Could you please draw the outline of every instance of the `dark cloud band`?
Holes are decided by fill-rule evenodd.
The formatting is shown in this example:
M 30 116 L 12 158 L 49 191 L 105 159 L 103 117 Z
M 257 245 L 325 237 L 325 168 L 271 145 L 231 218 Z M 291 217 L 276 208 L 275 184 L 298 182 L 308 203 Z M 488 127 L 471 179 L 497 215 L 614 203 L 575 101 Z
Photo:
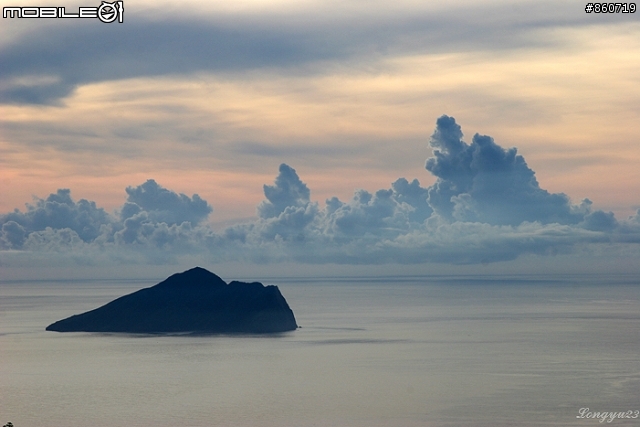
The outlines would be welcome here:
M 37 26 L 0 47 L 0 103 L 57 104 L 81 84 L 147 76 L 186 75 L 198 72 L 235 73 L 260 69 L 277 69 L 281 74 L 322 73 L 340 64 L 352 62 L 373 66 L 382 58 L 426 53 L 516 49 L 558 43 L 551 37 L 532 36 L 538 29 L 602 24 L 632 20 L 632 16 L 597 16 L 595 21 L 583 21 L 570 3 L 521 2 L 516 6 L 507 3 L 470 5 L 445 9 L 423 10 L 402 9 L 355 11 L 348 8 L 339 12 L 323 9 L 294 13 L 274 13 L 258 16 L 250 14 L 224 14 L 216 16 L 173 16 L 163 19 L 145 19 L 141 12 L 129 11 L 126 23 L 122 25 L 100 25 L 93 22 L 68 22 Z

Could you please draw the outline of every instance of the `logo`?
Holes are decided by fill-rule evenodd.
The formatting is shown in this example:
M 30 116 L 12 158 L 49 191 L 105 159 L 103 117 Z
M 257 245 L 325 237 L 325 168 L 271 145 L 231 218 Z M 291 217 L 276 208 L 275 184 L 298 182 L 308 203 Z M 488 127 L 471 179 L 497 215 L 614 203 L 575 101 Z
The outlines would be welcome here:
M 119 15 L 119 22 L 122 23 L 123 21 L 123 8 L 122 1 L 114 2 L 110 3 L 103 1 L 101 5 L 98 9 L 98 17 L 102 22 L 107 23 L 113 22 Z M 116 8 L 116 3 L 118 3 L 118 8 Z
M 78 13 L 67 13 L 66 7 L 3 7 L 3 18 L 97 18 L 104 23 L 109 23 L 117 21 L 123 24 L 124 12 L 123 0 L 109 2 L 103 1 L 99 7 L 79 7 Z

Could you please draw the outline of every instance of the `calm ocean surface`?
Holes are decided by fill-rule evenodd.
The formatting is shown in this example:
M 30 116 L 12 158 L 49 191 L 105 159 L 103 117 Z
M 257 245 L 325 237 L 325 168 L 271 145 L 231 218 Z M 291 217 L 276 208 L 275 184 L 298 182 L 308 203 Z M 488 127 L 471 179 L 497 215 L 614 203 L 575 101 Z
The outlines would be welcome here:
M 134 426 L 317 427 L 442 426 L 640 426 L 640 417 L 601 423 L 597 419 L 577 418 L 582 407 L 592 412 L 640 411 L 640 279 L 636 277 L 549 277 L 447 278 L 429 277 L 358 279 L 265 279 L 264 284 L 277 284 L 292 308 L 301 330 L 271 337 L 183 336 L 136 336 L 132 335 L 46 332 L 44 328 L 53 321 L 100 306 L 118 296 L 152 285 L 158 281 L 0 282 L 0 425 L 10 421 L 17 427 Z

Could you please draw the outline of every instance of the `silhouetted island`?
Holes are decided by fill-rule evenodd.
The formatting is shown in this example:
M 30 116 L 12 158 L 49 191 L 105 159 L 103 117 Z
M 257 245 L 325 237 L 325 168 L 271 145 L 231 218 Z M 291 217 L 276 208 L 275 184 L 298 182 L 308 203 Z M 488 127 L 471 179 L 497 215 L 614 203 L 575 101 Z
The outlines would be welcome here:
M 156 285 L 121 297 L 99 308 L 58 321 L 48 326 L 45 330 L 61 332 L 112 332 L 135 333 L 211 333 L 230 334 L 249 333 L 253 334 L 274 333 L 296 330 L 297 325 L 292 311 L 277 287 L 272 285 L 266 286 L 257 282 L 249 283 L 233 281 L 228 284 L 216 275 L 199 266 L 182 273 L 175 274 Z

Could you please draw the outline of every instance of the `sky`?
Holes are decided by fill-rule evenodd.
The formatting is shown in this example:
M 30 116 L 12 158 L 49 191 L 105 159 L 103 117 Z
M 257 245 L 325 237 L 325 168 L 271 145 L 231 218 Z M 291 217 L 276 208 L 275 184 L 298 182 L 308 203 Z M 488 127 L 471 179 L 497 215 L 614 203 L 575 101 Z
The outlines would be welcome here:
M 0 275 L 9 278 L 96 273 L 167 271 L 196 264 L 229 272 L 252 271 L 256 274 L 474 274 L 478 272 L 640 272 L 640 30 L 638 13 L 590 14 L 576 1 L 287 1 L 241 1 L 124 1 L 123 22 L 103 23 L 96 19 L 2 18 L 0 36 Z M 4 6 L 65 6 L 70 13 L 82 6 L 99 6 L 89 1 L 1 1 Z

